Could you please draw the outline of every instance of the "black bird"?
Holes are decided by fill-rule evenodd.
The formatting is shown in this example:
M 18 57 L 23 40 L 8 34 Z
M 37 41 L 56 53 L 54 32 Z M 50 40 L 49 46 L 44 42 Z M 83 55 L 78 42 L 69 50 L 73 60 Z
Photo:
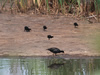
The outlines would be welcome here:
M 49 40 L 55 36 L 47 35 L 47 37 Z
M 46 26 L 43 26 L 43 27 L 44 32 L 47 28 Z
M 24 31 L 29 32 L 30 32 L 31 29 L 27 26 L 25 26 L 24 29 Z
M 53 69 L 57 69 L 63 65 L 65 64 L 63 63 L 54 63 L 50 65 L 49 64 L 48 68 Z
M 76 29 L 78 26 L 78 25 L 75 21 L 74 26 Z
M 64 51 L 59 49 L 55 47 L 50 48 L 46 49 L 48 50 L 56 55 L 58 53 L 62 53 L 60 52 L 64 53 Z

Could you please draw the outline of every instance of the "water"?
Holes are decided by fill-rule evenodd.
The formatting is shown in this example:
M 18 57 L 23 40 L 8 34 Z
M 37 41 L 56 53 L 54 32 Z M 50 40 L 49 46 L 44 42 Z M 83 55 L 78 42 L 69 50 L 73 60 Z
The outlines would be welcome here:
M 0 75 L 100 75 L 100 59 L 64 59 L 58 58 L 48 57 L 44 58 L 40 57 L 33 57 L 29 58 L 30 57 L 26 58 L 0 58 Z

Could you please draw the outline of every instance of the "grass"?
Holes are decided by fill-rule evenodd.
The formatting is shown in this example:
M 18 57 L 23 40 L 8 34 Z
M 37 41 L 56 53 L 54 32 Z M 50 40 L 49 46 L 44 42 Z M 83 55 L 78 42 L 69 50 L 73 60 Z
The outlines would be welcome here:
M 10 7 L 11 11 L 15 11 L 11 9 L 15 8 L 17 11 L 24 13 L 28 11 L 30 10 L 28 9 L 34 9 L 32 10 L 37 9 L 38 9 L 40 13 L 42 11 L 48 13 L 53 12 L 55 14 L 56 12 L 56 14 L 60 13 L 64 14 L 69 13 L 80 16 L 88 16 L 92 13 L 95 12 L 98 17 L 99 20 L 100 10 L 100 0 L 91 0 L 87 2 L 87 0 L 0 0 L 1 8 L 3 12 L 3 8 L 4 8 L 6 7 L 8 3 L 10 3 Z

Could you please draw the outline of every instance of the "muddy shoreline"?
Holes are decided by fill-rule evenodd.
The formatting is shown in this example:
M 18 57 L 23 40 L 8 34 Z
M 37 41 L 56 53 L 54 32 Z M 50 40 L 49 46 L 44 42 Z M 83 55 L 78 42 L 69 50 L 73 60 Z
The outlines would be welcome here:
M 33 58 L 39 58 L 50 59 L 55 58 L 67 60 L 72 59 L 100 59 L 100 56 L 89 56 L 77 55 L 70 55 L 66 54 L 68 55 L 63 55 L 51 56 L 53 55 L 47 56 L 7 56 L 9 55 L 5 56 L 5 55 L 0 56 L 0 58 L 13 58 L 18 59 L 16 58 L 21 59 L 30 58 L 28 59 Z
M 30 15 L 22 14 L 18 15 L 6 14 L 0 14 L 0 54 L 1 58 L 3 55 L 4 57 L 11 56 L 42 56 L 50 56 L 53 54 L 48 51 L 45 49 L 52 47 L 56 47 L 61 49 L 65 51 L 65 54 L 58 54 L 59 56 L 66 57 L 86 57 L 96 56 L 100 56 L 100 54 L 97 52 L 91 49 L 90 45 L 89 47 L 88 35 L 89 37 L 92 33 L 92 32 L 100 29 L 100 23 L 97 23 L 89 24 L 89 22 L 85 20 L 78 20 L 69 16 L 42 16 Z M 24 32 L 24 26 L 28 26 L 33 30 L 30 32 Z M 47 35 L 49 35 L 49 34 L 54 36 L 55 37 L 50 40 L 47 39 Z M 73 23 L 76 22 L 80 25 L 79 26 L 78 28 L 74 28 Z M 42 28 L 44 26 L 42 25 L 46 25 L 48 27 L 47 31 L 44 32 Z

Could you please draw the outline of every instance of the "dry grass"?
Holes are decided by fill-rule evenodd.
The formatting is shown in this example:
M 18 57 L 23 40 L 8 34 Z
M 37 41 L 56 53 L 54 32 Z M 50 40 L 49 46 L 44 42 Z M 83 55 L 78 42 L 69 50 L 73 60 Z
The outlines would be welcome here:
M 93 15 L 97 15 L 97 19 L 99 20 L 100 14 L 100 0 L 88 0 L 90 1 L 86 0 L 0 0 L 1 6 L 0 4 L 1 11 L 5 10 L 9 10 L 10 8 L 12 14 L 15 9 L 18 13 L 19 12 L 24 13 L 31 10 L 34 11 L 34 14 L 38 13 L 47 14 L 59 14 L 57 13 L 67 14 L 69 13 L 73 15 L 82 16 L 86 17 L 89 16 Z M 9 8 L 6 7 L 9 5 Z

